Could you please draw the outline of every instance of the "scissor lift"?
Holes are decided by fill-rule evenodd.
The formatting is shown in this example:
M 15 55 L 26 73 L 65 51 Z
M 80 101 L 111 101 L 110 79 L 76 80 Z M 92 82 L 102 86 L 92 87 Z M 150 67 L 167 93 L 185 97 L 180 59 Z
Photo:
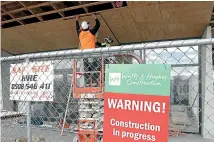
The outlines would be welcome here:
M 96 121 L 94 120 L 78 120 L 78 138 L 79 142 L 96 142 L 97 140 L 98 134 L 99 134 L 97 130 L 96 129 Z M 94 128 L 83 128 L 80 126 L 86 122 L 87 123 L 92 123 L 92 125 L 90 125 Z
M 74 98 L 103 98 L 104 88 L 104 59 L 102 58 L 100 58 L 101 68 L 101 70 L 97 71 L 83 72 L 85 71 L 77 71 L 77 62 L 75 59 L 73 62 L 73 94 Z M 83 86 L 77 86 L 77 76 L 84 76 L 86 74 L 94 74 L 92 73 L 97 73 L 99 77 L 98 86 L 94 87 L 92 85 L 92 75 L 88 75 L 90 76 L 90 85 L 89 87 Z
M 99 63 L 100 67 L 99 70 L 95 71 L 89 71 L 91 72 L 86 71 L 82 68 L 81 67 L 83 67 L 83 63 L 81 60 L 80 63 L 80 68 L 77 68 L 78 64 L 76 60 L 73 61 L 73 96 L 74 98 L 78 98 L 82 100 L 84 100 L 84 102 L 79 101 L 79 108 L 82 104 L 83 102 L 86 106 L 92 103 L 98 106 L 99 102 L 103 101 L 104 87 L 104 59 L 102 58 L 98 58 Z M 100 136 L 100 133 L 102 136 L 102 133 L 103 129 L 97 129 L 97 125 L 95 124 L 99 124 L 99 119 L 90 117 L 86 116 L 88 117 L 81 118 L 81 116 L 78 121 L 78 138 L 79 142 L 97 142 Z M 79 114 L 81 113 L 85 113 L 87 110 L 87 113 L 91 114 L 91 117 L 95 112 L 96 113 L 96 109 L 95 111 L 92 107 L 91 109 L 79 109 Z M 98 83 L 95 87 L 92 84 L 92 78 L 94 73 L 98 74 L 98 78 L 96 78 Z M 90 85 L 86 87 L 84 77 L 87 74 L 89 74 Z M 87 128 L 87 125 L 84 127 L 86 127 L 84 130 L 81 126 L 85 124 L 83 123 L 94 123 L 93 128 Z M 81 82 L 78 82 L 78 76 L 81 76 Z M 89 99 L 91 101 L 86 101 Z M 98 110 L 97 113 L 98 112 L 102 110 Z
M 105 69 L 104 71 L 105 65 L 105 59 L 102 57 L 99 59 L 101 67 L 98 71 L 89 71 L 91 72 L 84 71 L 83 64 L 83 60 L 73 60 L 73 72 L 72 89 L 69 95 L 68 101 L 66 109 L 65 116 L 64 120 L 65 120 L 67 113 L 67 112 L 69 105 L 69 101 L 71 97 L 71 94 L 73 94 L 73 98 L 77 98 L 80 99 L 79 102 L 79 108 L 81 104 L 88 104 L 92 103 L 97 105 L 94 106 L 98 106 L 97 103 L 101 102 L 100 106 L 104 105 L 103 97 L 104 99 L 104 86 L 105 80 L 104 75 Z M 77 130 L 78 134 L 77 142 L 95 142 L 100 141 L 102 142 L 102 138 L 103 128 L 101 127 L 97 127 L 99 123 L 100 124 L 104 123 L 103 122 L 103 116 L 104 112 L 100 110 L 102 110 L 103 109 L 98 109 L 98 112 L 102 113 L 96 117 L 96 116 L 91 118 L 91 117 L 86 116 L 83 118 L 79 117 Z M 97 73 L 99 76 L 99 82 L 97 86 L 92 86 L 92 78 L 90 78 L 90 85 L 86 87 L 85 84 L 84 76 L 87 72 L 88 74 Z M 119 59 L 122 56 L 128 56 L 136 60 L 139 64 L 143 63 L 142 59 L 135 54 L 130 53 L 126 53 L 124 54 L 114 55 L 115 59 Z M 90 128 L 82 129 L 81 127 L 82 123 L 83 123 L 87 122 L 94 122 L 94 124 L 98 124 L 93 127 L 95 128 Z M 89 109 L 79 109 L 79 114 L 82 112 L 91 111 L 95 111 L 97 110 Z M 114 60 L 114 59 L 109 61 L 109 63 L 118 64 Z M 62 134 L 63 132 L 64 126 L 63 128 L 62 126 Z M 83 76 L 79 78 L 78 76 Z

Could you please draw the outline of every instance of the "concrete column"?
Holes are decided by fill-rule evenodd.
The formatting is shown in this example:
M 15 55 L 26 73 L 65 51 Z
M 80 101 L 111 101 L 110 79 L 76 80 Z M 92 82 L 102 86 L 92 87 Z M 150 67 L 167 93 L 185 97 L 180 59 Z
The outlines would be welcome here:
M 212 140 L 214 140 L 214 101 L 213 82 L 214 84 L 213 75 L 213 68 L 212 61 L 213 63 L 212 56 L 212 45 L 208 45 L 204 46 L 201 46 L 200 45 L 199 50 L 201 50 L 201 63 L 202 89 L 202 129 L 201 133 L 203 137 L 204 138 Z M 212 38 L 211 27 L 207 27 L 204 33 L 202 38 L 207 39 L 208 39 Z
M 1 67 L 0 74 L 1 78 L 0 85 L 0 110 L 8 110 L 12 111 L 13 109 L 13 101 L 9 100 L 9 88 L 8 88 L 10 81 L 10 64 L 9 64 L 5 62 L 1 62 Z M 1 50 L 1 57 L 5 57 L 10 56 L 12 55 L 6 52 Z

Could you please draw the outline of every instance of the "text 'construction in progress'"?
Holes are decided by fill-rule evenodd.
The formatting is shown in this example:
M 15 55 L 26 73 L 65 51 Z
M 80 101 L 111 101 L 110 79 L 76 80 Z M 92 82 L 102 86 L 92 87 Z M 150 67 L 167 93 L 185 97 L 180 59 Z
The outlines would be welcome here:
M 123 64 L 119 65 L 109 65 L 106 69 L 105 91 L 104 100 L 104 142 L 115 141 L 131 142 L 135 141 L 156 142 L 164 142 L 168 141 L 168 128 L 170 93 L 170 75 L 171 67 L 168 65 L 152 65 Z

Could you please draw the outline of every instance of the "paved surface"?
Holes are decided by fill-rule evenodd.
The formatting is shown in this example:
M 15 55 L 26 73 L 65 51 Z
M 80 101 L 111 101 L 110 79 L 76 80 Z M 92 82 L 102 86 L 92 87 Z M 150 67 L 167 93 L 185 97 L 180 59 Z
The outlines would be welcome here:
M 38 128 L 33 128 L 32 131 L 33 136 L 40 137 L 44 137 L 46 142 L 72 142 L 74 137 L 75 137 L 75 134 L 73 133 L 64 132 L 64 134 L 62 137 L 60 134 L 60 130 L 50 130 Z M 15 139 L 24 136 L 26 136 L 27 133 L 26 128 L 17 127 L 13 127 L 12 126 L 8 127 L 2 127 L 1 132 L 1 142 L 14 142 Z
M 44 137 L 46 141 L 47 142 L 73 142 L 73 140 L 76 135 L 77 134 L 66 132 L 65 131 L 63 136 L 60 135 L 60 130 L 52 130 L 37 128 L 33 128 L 32 130 L 33 136 L 40 137 Z M 22 127 L 12 126 L 7 127 L 3 126 L 5 127 L 1 127 L 1 142 L 14 142 L 15 139 L 19 137 L 26 136 L 26 128 Z M 210 140 L 206 140 L 202 138 L 198 135 L 193 135 L 193 134 L 191 135 L 182 136 L 176 137 L 171 137 L 169 138 L 169 142 L 214 142 Z

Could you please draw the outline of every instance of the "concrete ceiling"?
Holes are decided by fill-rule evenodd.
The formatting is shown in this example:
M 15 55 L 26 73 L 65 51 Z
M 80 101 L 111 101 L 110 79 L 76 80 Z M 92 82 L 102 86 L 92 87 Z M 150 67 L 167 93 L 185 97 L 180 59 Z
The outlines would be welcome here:
M 174 39 L 199 37 L 202 35 L 205 29 L 209 24 L 213 9 L 214 2 L 128 2 L 122 7 L 116 8 L 111 2 L 105 2 L 112 4 L 112 8 L 108 9 L 97 9 L 97 16 L 101 23 L 101 27 L 99 31 L 99 40 L 102 41 L 104 37 L 109 36 L 114 39 L 114 45 L 129 43 Z M 1 28 L 2 36 L 2 49 L 13 54 L 20 54 L 24 53 L 44 51 L 65 49 L 72 48 L 77 48 L 79 42 L 76 34 L 75 25 L 75 19 L 69 16 L 65 16 L 66 14 L 63 7 L 59 10 L 54 9 L 53 12 L 58 13 L 61 17 L 51 20 L 44 20 L 45 18 L 33 11 L 34 13 L 27 17 L 25 16 L 17 18 L 13 16 L 14 9 L 6 9 L 3 4 L 4 11 L 1 12 L 5 15 L 11 15 L 15 18 L 3 20 L 2 30 Z M 89 6 L 81 7 L 91 3 L 81 3 L 77 8 L 82 7 L 85 11 L 79 21 L 86 20 L 91 21 L 92 25 L 95 23 L 89 15 L 91 12 Z M 34 23 L 26 24 L 24 20 L 32 17 L 36 18 L 41 20 Z M 20 24 L 13 26 L 8 26 L 8 23 L 14 22 L 14 20 Z M 28 5 L 24 5 L 24 10 L 30 9 Z M 70 9 L 76 6 L 71 6 L 66 9 Z

